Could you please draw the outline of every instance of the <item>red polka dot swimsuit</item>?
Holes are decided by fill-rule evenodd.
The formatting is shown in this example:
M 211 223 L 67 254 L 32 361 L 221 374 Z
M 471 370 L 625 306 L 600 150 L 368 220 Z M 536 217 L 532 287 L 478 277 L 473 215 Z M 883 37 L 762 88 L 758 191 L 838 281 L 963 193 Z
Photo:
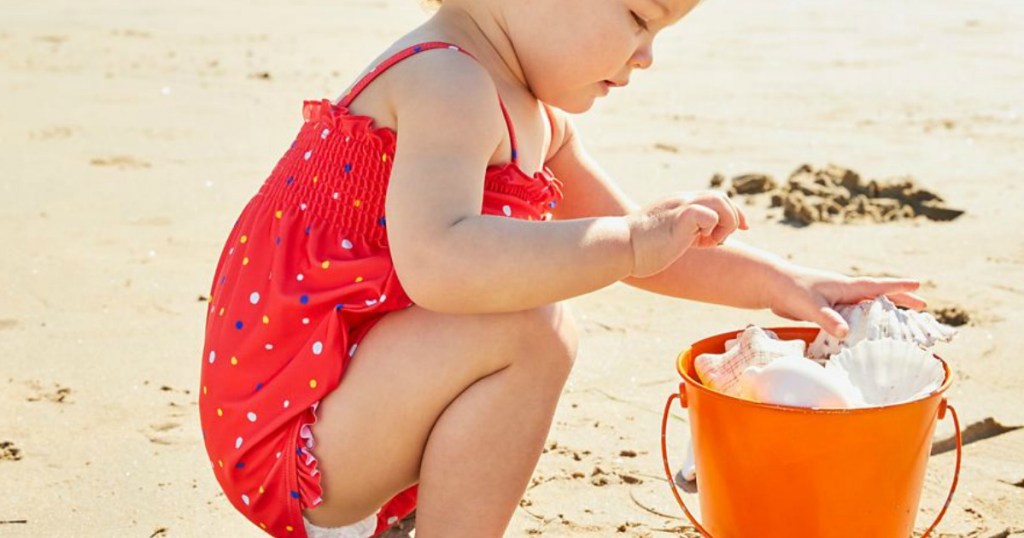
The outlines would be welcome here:
M 310 429 L 318 402 L 339 385 L 363 335 L 386 314 L 412 305 L 396 277 L 388 244 L 384 203 L 398 134 L 392 129 L 375 127 L 372 118 L 348 113 L 348 104 L 384 70 L 419 52 L 443 47 L 469 54 L 449 43 L 432 42 L 410 47 L 387 59 L 369 73 L 336 106 L 327 100 L 304 102 L 304 122 L 297 137 L 235 222 L 216 266 L 206 324 L 199 407 L 205 445 L 217 480 L 231 503 L 252 522 L 274 536 L 306 537 L 301 510 L 319 505 L 322 492 Z M 504 103 L 500 104 L 510 135 L 512 161 L 486 168 L 481 214 L 533 220 L 550 220 L 550 210 L 562 198 L 561 185 L 547 168 L 531 176 L 518 167 L 514 129 Z M 415 485 L 384 504 L 378 515 L 377 533 L 415 509 Z

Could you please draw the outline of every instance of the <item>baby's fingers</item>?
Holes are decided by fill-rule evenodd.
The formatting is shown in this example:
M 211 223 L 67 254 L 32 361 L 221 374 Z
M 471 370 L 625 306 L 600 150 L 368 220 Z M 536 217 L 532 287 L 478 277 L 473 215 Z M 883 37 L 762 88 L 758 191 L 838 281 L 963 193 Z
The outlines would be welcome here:
M 911 292 L 915 291 L 921 286 L 917 280 L 909 279 L 885 278 L 874 278 L 862 277 L 853 279 L 844 287 L 842 295 L 837 298 L 837 302 L 847 304 L 854 303 L 864 300 L 870 300 L 882 295 L 889 296 L 890 298 L 898 296 L 902 300 L 909 298 Z
M 822 306 L 818 310 L 815 316 L 810 321 L 816 323 L 824 330 L 831 335 L 838 338 L 844 338 L 849 332 L 849 326 L 845 320 L 840 314 L 830 307 L 826 306 Z
M 738 214 L 739 218 L 739 229 L 744 230 L 748 230 L 749 228 L 747 221 L 746 215 L 738 206 L 734 206 Z
M 723 195 L 718 195 L 703 202 L 718 214 L 719 218 L 718 225 L 712 233 L 711 238 L 714 244 L 720 244 L 724 242 L 727 237 L 737 230 L 745 226 L 745 217 L 739 207 L 734 204 L 731 199 Z
M 915 294 L 907 292 L 907 293 L 888 294 L 887 297 L 896 305 L 911 309 L 920 311 L 927 307 L 927 302 L 919 296 Z
M 692 237 L 691 244 L 700 247 L 714 246 L 718 244 L 717 240 L 714 237 L 715 232 L 718 228 L 720 223 L 719 214 L 707 207 L 697 204 L 689 206 L 682 212 L 681 221 L 685 229 L 684 233 Z

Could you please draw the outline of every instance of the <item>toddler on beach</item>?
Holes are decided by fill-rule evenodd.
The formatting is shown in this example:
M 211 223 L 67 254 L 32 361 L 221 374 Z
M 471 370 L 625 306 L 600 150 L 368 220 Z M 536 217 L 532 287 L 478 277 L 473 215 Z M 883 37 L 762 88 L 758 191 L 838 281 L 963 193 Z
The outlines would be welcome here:
M 206 323 L 199 402 L 204 441 L 216 478 L 232 505 L 267 533 L 279 537 L 325 536 L 366 538 L 382 532 L 415 509 L 417 538 L 502 536 L 535 468 L 577 349 L 577 332 L 565 300 L 620 282 L 663 295 L 748 309 L 767 309 L 784 318 L 814 322 L 834 336 L 848 329 L 831 306 L 886 295 L 902 307 L 923 308 L 915 280 L 853 277 L 801 267 L 729 237 L 748 226 L 743 211 L 719 191 L 673 193 L 639 208 L 591 158 L 569 115 L 587 112 L 597 100 L 653 64 L 653 38 L 688 14 L 699 0 L 443 0 L 429 19 L 388 47 L 338 100 L 305 101 L 300 132 L 233 226 L 215 269 Z

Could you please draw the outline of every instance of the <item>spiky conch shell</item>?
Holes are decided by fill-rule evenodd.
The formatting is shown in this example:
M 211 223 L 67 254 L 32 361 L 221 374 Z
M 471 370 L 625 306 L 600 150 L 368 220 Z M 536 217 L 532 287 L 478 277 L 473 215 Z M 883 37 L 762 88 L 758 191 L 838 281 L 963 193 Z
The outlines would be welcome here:
M 845 338 L 839 339 L 821 331 L 808 347 L 808 357 L 819 360 L 824 359 L 839 352 L 843 348 L 852 346 L 864 340 L 892 339 L 911 342 L 923 347 L 930 347 L 939 342 L 949 342 L 957 333 L 956 329 L 939 322 L 929 313 L 901 309 L 884 296 L 880 296 L 872 301 L 867 301 L 856 304 L 836 306 L 836 310 L 849 324 L 849 332 Z
M 806 342 L 799 340 L 780 340 L 774 334 L 751 324 L 736 338 L 736 342 L 723 353 L 719 354 L 706 353 L 698 356 L 694 362 L 694 366 L 701 381 L 704 385 L 719 392 L 738 397 L 740 392 L 739 380 L 746 367 L 764 365 L 779 357 L 790 355 L 804 355 Z
M 866 340 L 841 350 L 827 362 L 825 368 L 835 375 L 846 376 L 859 393 L 865 407 L 871 407 L 898 404 L 924 397 L 940 387 L 945 379 L 945 372 L 941 363 L 928 351 L 909 341 L 888 338 L 879 340 Z

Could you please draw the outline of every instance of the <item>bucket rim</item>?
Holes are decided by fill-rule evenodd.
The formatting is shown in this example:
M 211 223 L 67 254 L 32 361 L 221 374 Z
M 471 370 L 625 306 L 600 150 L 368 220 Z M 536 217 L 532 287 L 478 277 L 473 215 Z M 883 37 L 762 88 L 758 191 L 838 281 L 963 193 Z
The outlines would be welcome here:
M 924 401 L 941 396 L 952 384 L 952 377 L 950 369 L 946 361 L 936 354 L 932 353 L 933 357 L 941 363 L 944 371 L 944 380 L 940 386 L 928 394 L 909 401 L 888 405 L 843 409 L 819 408 L 804 408 L 752 401 L 728 395 L 706 387 L 698 380 L 690 376 L 688 372 L 690 363 L 694 358 L 691 353 L 694 348 L 713 340 L 725 340 L 734 338 L 744 331 L 741 329 L 717 334 L 696 341 L 679 353 L 676 362 L 677 373 L 682 377 L 685 385 L 699 392 L 702 396 L 717 399 L 724 399 L 738 403 L 776 411 L 801 414 L 833 414 L 838 415 L 867 414 L 903 406 L 918 404 Z M 787 326 L 789 327 L 763 327 L 763 329 L 773 331 L 783 339 L 790 340 L 796 338 L 812 341 L 822 329 L 814 327 Z

